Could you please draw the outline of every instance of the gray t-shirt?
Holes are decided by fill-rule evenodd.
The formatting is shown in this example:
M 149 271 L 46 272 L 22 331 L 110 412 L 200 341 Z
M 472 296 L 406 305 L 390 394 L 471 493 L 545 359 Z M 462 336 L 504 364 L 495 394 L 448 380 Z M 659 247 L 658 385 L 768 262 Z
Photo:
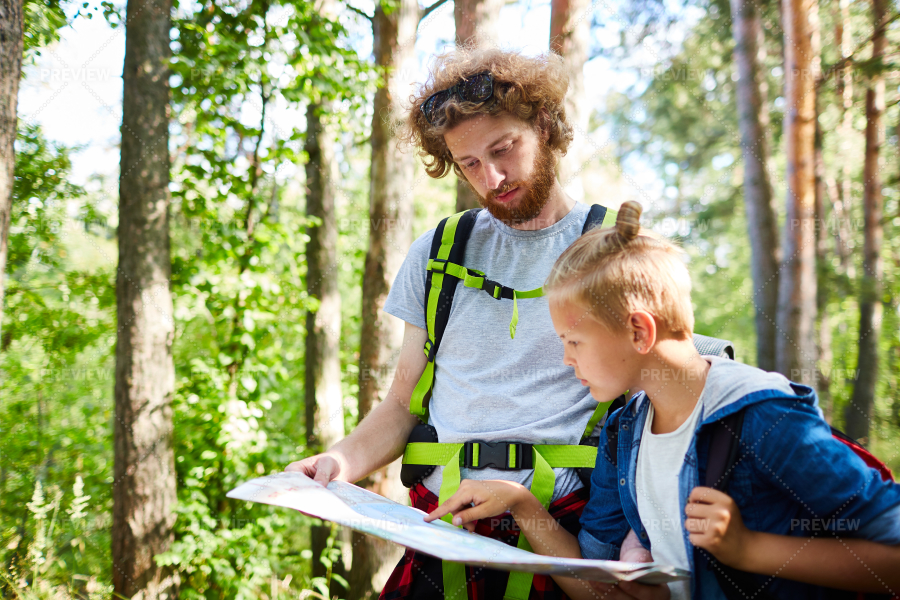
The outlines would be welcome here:
M 553 328 L 546 298 L 518 299 L 519 320 L 515 339 L 510 339 L 509 327 L 514 301 L 493 299 L 486 292 L 458 284 L 446 329 L 435 362 L 435 383 L 429 405 L 429 423 L 436 428 L 440 442 L 457 443 L 468 441 L 510 441 L 537 444 L 577 444 L 597 403 L 575 377 L 572 368 L 563 364 L 563 345 Z M 559 223 L 537 231 L 520 231 L 503 224 L 484 210 L 479 213 L 466 248 L 464 266 L 485 272 L 488 278 L 522 292 L 542 286 L 558 256 L 580 236 L 589 206 L 578 203 Z M 384 308 L 386 312 L 425 330 L 425 287 L 428 256 L 434 233 L 432 228 L 413 243 L 391 289 Z M 487 469 L 462 469 L 462 478 L 514 480 L 530 487 L 533 470 L 505 471 Z M 556 469 L 554 500 L 583 486 L 573 469 Z M 423 483 L 431 492 L 439 493 L 442 469 L 438 467 Z

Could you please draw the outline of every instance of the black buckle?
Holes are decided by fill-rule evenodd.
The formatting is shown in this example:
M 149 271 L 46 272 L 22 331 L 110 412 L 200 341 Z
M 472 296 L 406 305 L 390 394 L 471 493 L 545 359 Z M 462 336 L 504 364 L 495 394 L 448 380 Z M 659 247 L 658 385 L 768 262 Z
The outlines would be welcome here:
M 502 291 L 504 286 L 496 282 L 485 278 L 481 288 L 493 298 L 499 300 L 503 297 Z
M 432 263 L 431 270 L 437 272 L 446 274 L 446 266 L 448 261 L 444 259 L 433 258 Z M 439 269 L 438 265 L 441 265 Z
M 502 470 L 533 469 L 533 461 L 532 444 L 513 442 L 495 442 L 491 443 L 480 441 L 464 442 L 463 459 L 465 468 L 480 469 L 491 467 Z M 515 454 L 515 467 L 509 467 L 510 446 Z M 474 444 L 478 444 L 478 465 L 474 464 Z
M 437 351 L 436 345 L 431 342 L 431 340 L 426 340 L 424 347 L 428 362 L 433 362 Z

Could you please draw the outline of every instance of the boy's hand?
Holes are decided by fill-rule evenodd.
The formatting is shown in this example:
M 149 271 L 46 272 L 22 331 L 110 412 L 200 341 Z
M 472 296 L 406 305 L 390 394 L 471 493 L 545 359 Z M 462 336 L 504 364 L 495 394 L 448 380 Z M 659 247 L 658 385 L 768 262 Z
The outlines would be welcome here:
M 669 587 L 665 584 L 657 585 L 649 585 L 623 581 L 617 584 L 609 584 L 597 582 L 590 582 L 592 590 L 596 593 L 598 593 L 598 597 L 604 600 L 668 600 L 671 595 Z
M 425 522 L 431 522 L 447 514 L 454 514 L 453 525 L 463 525 L 471 533 L 475 528 L 475 521 L 491 517 L 508 512 L 514 512 L 521 502 L 531 495 L 530 491 L 520 484 L 512 482 L 499 480 L 468 480 L 463 480 L 458 490 L 444 503 L 425 517 Z
M 630 530 L 623 542 L 620 551 L 619 560 L 623 562 L 644 563 L 653 561 L 651 553 L 642 546 L 635 531 Z
M 724 493 L 707 487 L 695 487 L 690 494 L 685 511 L 686 515 L 685 528 L 690 533 L 689 538 L 692 544 L 709 552 L 722 563 L 739 569 L 751 533 L 744 525 L 738 507 L 731 497 Z

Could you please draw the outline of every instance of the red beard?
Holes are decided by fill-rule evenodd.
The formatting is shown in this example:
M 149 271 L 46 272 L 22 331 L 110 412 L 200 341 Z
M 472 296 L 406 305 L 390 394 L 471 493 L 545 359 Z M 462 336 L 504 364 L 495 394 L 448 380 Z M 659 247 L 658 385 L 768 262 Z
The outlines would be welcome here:
M 556 178 L 554 162 L 548 144 L 542 143 L 534 159 L 531 180 L 522 180 L 507 183 L 495 190 L 489 190 L 485 199 L 477 194 L 479 203 L 497 219 L 511 227 L 530 221 L 538 216 L 548 201 L 550 191 Z M 522 189 L 520 198 L 508 204 L 497 202 L 496 197 L 518 187 Z

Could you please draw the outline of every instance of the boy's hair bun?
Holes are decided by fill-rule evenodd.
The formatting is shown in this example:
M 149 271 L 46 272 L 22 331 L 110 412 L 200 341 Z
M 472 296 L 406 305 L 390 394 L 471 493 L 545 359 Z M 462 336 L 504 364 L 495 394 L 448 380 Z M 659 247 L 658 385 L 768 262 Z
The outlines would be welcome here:
M 625 244 L 636 238 L 640 231 L 640 217 L 642 213 L 642 205 L 635 201 L 626 201 L 620 206 L 615 225 L 615 229 L 622 243 Z

